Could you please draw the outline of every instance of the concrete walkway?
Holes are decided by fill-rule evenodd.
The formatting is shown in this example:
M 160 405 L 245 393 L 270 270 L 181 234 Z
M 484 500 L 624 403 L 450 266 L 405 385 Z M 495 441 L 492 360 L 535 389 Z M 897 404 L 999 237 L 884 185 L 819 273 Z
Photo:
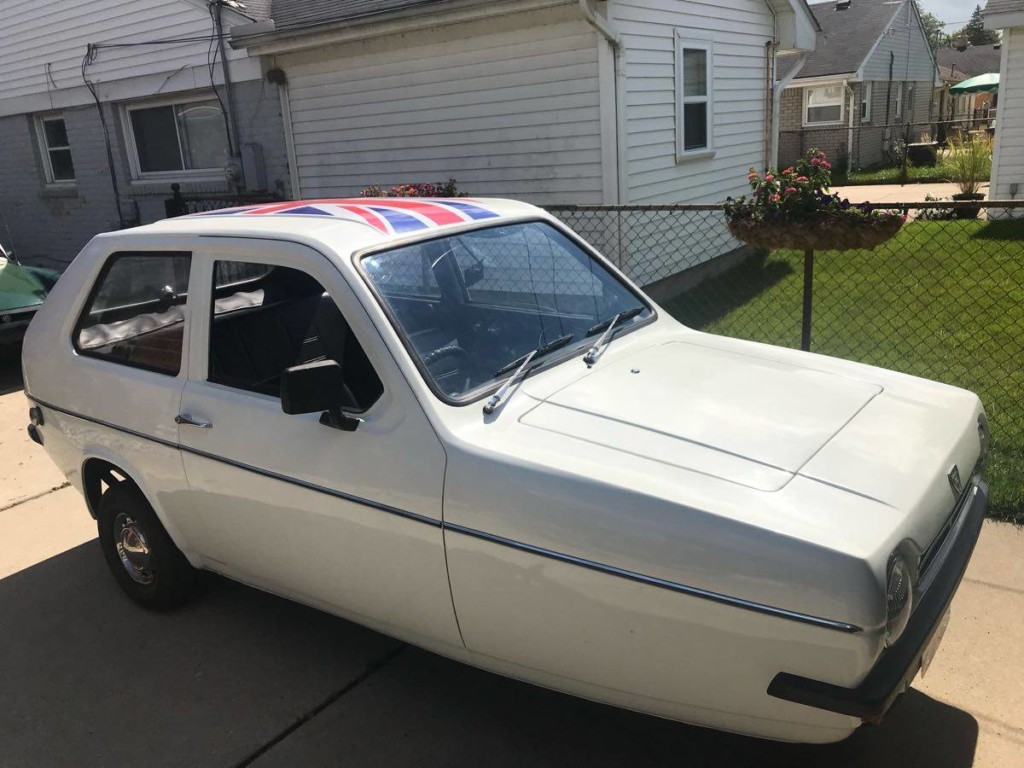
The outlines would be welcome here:
M 834 192 L 854 203 L 870 202 L 875 203 L 904 203 L 925 202 L 927 196 L 940 199 L 949 199 L 960 190 L 954 183 L 929 183 L 927 184 L 906 184 L 845 186 L 835 187 Z M 987 195 L 989 189 L 987 184 L 980 190 Z
M 478 671 L 402 644 L 339 619 L 219 578 L 207 578 L 205 593 L 183 609 L 166 615 L 143 612 L 122 596 L 103 563 L 83 501 L 25 435 L 26 404 L 15 374 L 6 372 L 10 392 L 0 397 L 0 765 L 9 766 L 293 766 L 297 765 L 474 766 L 863 766 L 914 768 L 1023 765 L 1024 760 L 1024 532 L 1003 524 L 986 523 L 942 646 L 926 679 L 916 681 L 881 726 L 863 728 L 843 743 L 823 747 L 779 744 L 691 727 L 594 704 Z

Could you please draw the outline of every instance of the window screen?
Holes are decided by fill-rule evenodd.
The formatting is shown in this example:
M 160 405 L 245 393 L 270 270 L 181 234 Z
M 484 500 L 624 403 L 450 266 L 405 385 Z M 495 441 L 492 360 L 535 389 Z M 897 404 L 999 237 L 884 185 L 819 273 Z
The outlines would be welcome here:
M 209 380 L 214 383 L 279 397 L 281 374 L 289 367 L 332 358 L 342 366 L 350 410 L 363 411 L 378 399 L 383 389 L 381 382 L 337 305 L 318 281 L 304 272 L 292 268 L 254 263 L 217 261 L 214 270 L 213 314 L 209 348 Z
M 187 253 L 124 253 L 112 255 L 102 271 L 77 325 L 74 342 L 76 350 L 81 354 L 171 375 L 180 372 L 191 255 Z
M 45 149 L 48 174 L 50 182 L 69 182 L 75 180 L 75 174 L 65 122 L 63 118 L 45 118 L 40 121 Z

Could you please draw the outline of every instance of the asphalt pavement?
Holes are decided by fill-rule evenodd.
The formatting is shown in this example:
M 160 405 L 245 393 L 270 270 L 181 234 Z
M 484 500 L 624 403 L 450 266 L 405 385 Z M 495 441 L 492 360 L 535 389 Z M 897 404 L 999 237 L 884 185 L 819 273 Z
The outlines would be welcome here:
M 908 767 L 1024 766 L 1024 531 L 1004 524 L 986 523 L 973 562 L 953 606 L 953 617 L 930 671 L 900 700 L 881 726 L 864 727 L 842 743 L 824 746 L 788 745 L 721 733 L 620 710 L 527 685 L 438 657 L 348 622 L 215 576 L 204 579 L 202 595 L 181 610 L 161 615 L 140 610 L 121 594 L 104 565 L 83 500 L 25 434 L 27 408 L 15 362 L 0 365 L 0 766 L 577 766 L 895 766 Z

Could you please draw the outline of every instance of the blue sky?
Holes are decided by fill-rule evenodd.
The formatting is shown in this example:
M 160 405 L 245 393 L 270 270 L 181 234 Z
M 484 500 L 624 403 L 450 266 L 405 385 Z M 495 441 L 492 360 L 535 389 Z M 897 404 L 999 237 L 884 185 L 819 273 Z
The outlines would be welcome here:
M 978 5 L 985 6 L 984 0 L 919 0 L 919 4 L 923 9 L 932 13 L 947 23 L 959 22 L 955 28 L 961 27 L 969 18 L 974 9 Z

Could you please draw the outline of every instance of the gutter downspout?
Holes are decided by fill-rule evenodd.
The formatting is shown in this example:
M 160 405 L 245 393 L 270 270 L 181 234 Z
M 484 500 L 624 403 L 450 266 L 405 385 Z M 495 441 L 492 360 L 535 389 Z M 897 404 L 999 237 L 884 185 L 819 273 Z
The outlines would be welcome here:
M 856 92 L 850 84 L 848 80 L 844 80 L 843 83 L 845 89 L 849 96 L 848 132 L 847 153 L 847 178 L 852 173 L 852 157 L 854 141 L 854 119 Z
M 765 4 L 772 18 L 772 39 L 766 43 L 766 73 L 767 79 L 765 100 L 766 116 L 765 114 L 764 164 L 765 170 L 775 165 L 773 155 L 776 102 L 775 84 L 778 41 L 778 15 L 770 0 L 765 0 Z
M 619 34 L 609 26 L 608 22 L 598 15 L 588 0 L 578 0 L 579 9 L 585 21 L 599 33 L 607 42 L 612 50 L 614 71 L 615 129 L 616 157 L 616 205 L 624 204 L 628 199 L 628 178 L 625 157 L 626 153 L 625 114 L 625 78 L 622 57 L 622 43 Z

